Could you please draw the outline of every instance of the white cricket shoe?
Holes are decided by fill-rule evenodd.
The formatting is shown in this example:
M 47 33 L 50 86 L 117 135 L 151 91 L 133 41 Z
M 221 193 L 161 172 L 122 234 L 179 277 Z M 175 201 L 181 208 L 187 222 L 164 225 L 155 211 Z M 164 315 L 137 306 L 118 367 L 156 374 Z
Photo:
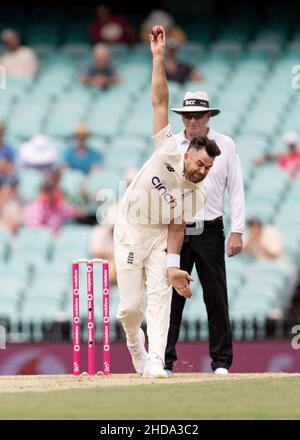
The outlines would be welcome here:
M 145 369 L 143 375 L 144 378 L 156 378 L 154 379 L 163 378 L 167 378 L 171 376 L 166 372 L 168 371 L 164 369 L 164 365 L 159 357 L 155 357 L 148 360 L 147 365 L 146 363 Z
M 127 346 L 132 358 L 132 362 L 135 369 L 138 374 L 143 375 L 143 374 L 147 360 L 147 352 L 145 348 L 145 335 L 142 329 L 140 327 L 139 331 L 139 335 L 137 344 L 132 345 L 128 345 L 127 343 Z
M 219 375 L 225 375 L 229 374 L 229 373 L 228 369 L 220 367 L 218 368 L 215 370 L 214 369 L 214 374 Z

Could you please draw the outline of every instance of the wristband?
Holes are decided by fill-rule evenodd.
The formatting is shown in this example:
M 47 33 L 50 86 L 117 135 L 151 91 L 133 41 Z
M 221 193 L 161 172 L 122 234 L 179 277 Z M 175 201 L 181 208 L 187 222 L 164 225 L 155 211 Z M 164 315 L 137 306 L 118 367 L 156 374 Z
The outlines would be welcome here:
M 167 264 L 167 268 L 176 267 L 180 268 L 180 256 L 179 254 L 175 254 L 169 253 L 171 254 L 167 254 L 167 261 L 166 259 Z

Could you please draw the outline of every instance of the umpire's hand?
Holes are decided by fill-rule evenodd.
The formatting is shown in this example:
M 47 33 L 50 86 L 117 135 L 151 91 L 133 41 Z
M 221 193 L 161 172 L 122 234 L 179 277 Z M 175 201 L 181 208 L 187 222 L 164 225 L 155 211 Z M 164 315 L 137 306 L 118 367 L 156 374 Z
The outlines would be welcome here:
M 242 234 L 238 233 L 231 233 L 227 245 L 227 253 L 229 257 L 231 257 L 237 255 L 241 252 L 243 247 L 243 243 Z
M 192 293 L 191 289 L 189 285 L 189 281 L 193 281 L 192 277 L 185 271 L 182 270 L 176 267 L 170 267 L 172 268 L 168 268 L 168 278 L 169 282 L 175 289 L 179 295 L 184 297 L 187 298 L 191 298 L 192 294 Z

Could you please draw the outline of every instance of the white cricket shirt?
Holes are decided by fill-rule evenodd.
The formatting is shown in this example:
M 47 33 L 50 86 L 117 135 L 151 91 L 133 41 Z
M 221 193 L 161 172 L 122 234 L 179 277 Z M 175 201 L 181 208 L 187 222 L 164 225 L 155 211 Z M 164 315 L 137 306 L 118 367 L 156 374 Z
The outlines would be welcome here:
M 205 220 L 212 220 L 224 215 L 224 196 L 226 187 L 229 193 L 231 212 L 231 232 L 243 233 L 245 222 L 245 201 L 243 181 L 241 164 L 236 149 L 235 144 L 230 137 L 217 132 L 210 128 L 207 134 L 208 138 L 215 141 L 221 151 L 221 155 L 216 157 L 213 165 L 203 182 L 203 184 L 206 189 L 208 197 L 202 212 L 198 212 L 196 217 Z M 186 139 L 184 130 L 175 135 L 174 134 L 181 152 L 185 154 L 190 142 Z
M 170 130 L 169 124 L 154 136 L 156 147 L 154 153 L 135 177 L 126 191 L 120 203 L 120 211 L 121 219 L 125 217 L 130 224 L 137 224 L 151 226 L 157 226 L 168 225 L 173 220 L 179 224 L 190 221 L 195 214 L 203 207 L 207 197 L 205 189 L 201 183 L 195 184 L 186 180 L 183 174 L 183 165 L 184 155 L 179 149 L 175 137 Z

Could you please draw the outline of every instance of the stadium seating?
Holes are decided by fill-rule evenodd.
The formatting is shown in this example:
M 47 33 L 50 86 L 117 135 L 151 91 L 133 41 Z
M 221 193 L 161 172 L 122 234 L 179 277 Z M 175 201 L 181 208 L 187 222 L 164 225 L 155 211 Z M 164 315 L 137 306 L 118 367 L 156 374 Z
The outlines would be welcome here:
M 31 201 L 37 197 L 42 180 L 41 174 L 34 170 L 27 169 L 19 171 L 19 189 L 20 195 L 25 202 Z
M 180 48 L 179 54 L 182 60 L 193 63 L 204 75 L 204 82 L 188 82 L 183 86 L 170 82 L 170 107 L 180 106 L 186 90 L 207 90 L 212 104 L 221 108 L 222 113 L 209 121 L 212 127 L 234 138 L 243 169 L 247 206 L 247 217 L 260 216 L 262 220 L 276 224 L 283 234 L 285 250 L 293 265 L 300 264 L 300 175 L 293 181 L 274 164 L 256 167 L 252 160 L 265 153 L 280 153 L 285 150 L 281 138 L 285 131 L 299 131 L 300 98 L 291 85 L 292 77 L 291 66 L 299 64 L 300 35 L 296 28 L 295 18 L 285 6 L 283 19 L 277 6 L 268 10 L 267 19 L 263 24 L 254 8 L 245 14 L 244 5 L 237 3 L 232 17 L 228 21 L 209 15 L 200 24 L 192 20 L 186 27 L 188 42 Z M 92 50 L 87 33 L 88 23 L 85 16 L 81 21 L 72 21 L 68 16 L 32 23 L 15 20 L 11 23 L 3 21 L 0 30 L 10 25 L 20 30 L 27 43 L 35 49 L 40 59 L 40 71 L 35 81 L 12 78 L 7 81 L 7 93 L 1 93 L 0 118 L 8 124 L 7 137 L 17 151 L 21 142 L 41 131 L 53 138 L 61 159 L 72 137 L 75 125 L 79 122 L 86 122 L 91 130 L 90 144 L 103 155 L 102 168 L 85 176 L 80 171 L 68 170 L 63 173 L 61 185 L 69 201 L 77 201 L 81 188 L 85 188 L 92 201 L 91 212 L 96 211 L 95 195 L 100 188 L 104 196 L 107 189 L 118 195 L 119 183 L 127 168 L 140 168 L 143 162 L 152 154 L 151 119 L 152 110 L 150 89 L 151 57 L 148 45 L 140 43 L 130 49 L 121 43 L 111 47 L 112 59 L 122 79 L 120 83 L 108 90 L 97 90 L 81 85 L 80 77 L 92 59 Z M 60 309 L 70 314 L 70 263 L 72 259 L 89 256 L 89 242 L 90 227 L 67 225 L 56 238 L 49 231 L 21 229 L 14 238 L 1 230 L 0 237 L 1 311 L 13 320 L 20 316 L 26 321 L 41 322 L 42 318 L 54 318 Z M 291 291 L 286 291 L 291 268 L 276 264 L 248 261 L 243 256 L 226 260 L 231 316 L 236 323 L 237 335 L 243 336 L 242 326 L 237 322 L 243 319 L 264 319 L 275 307 L 283 310 L 289 304 Z M 183 317 L 190 322 L 196 322 L 201 315 L 201 337 L 207 338 L 207 320 L 200 283 L 193 284 L 193 302 L 188 300 Z M 30 170 L 19 170 L 19 192 L 26 203 L 37 196 L 41 181 L 41 174 Z M 174 133 L 182 129 L 181 118 L 170 111 L 170 123 Z M 112 290 L 111 315 L 115 316 L 117 305 L 117 288 Z M 230 231 L 229 203 L 226 199 L 225 227 L 227 235 Z M 194 324 L 188 337 L 197 338 L 200 329 Z M 251 328 L 246 327 L 246 336 L 250 339 L 253 335 Z M 19 308 L 24 291 L 24 305 Z M 10 278 L 18 279 L 14 285 Z

